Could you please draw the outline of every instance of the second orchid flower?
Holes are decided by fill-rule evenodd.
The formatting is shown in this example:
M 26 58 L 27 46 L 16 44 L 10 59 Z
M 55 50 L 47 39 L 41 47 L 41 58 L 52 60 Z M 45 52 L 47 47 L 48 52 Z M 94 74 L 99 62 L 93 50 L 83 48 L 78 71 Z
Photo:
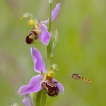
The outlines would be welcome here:
M 30 16 L 31 18 L 28 22 L 30 26 L 33 26 L 33 28 L 30 32 L 26 37 L 26 43 L 28 44 L 30 44 L 35 43 L 33 42 L 39 38 L 40 38 L 41 42 L 47 46 L 49 44 L 50 38 L 50 34 L 47 30 L 47 28 L 46 24 L 48 24 L 49 20 L 50 19 L 48 19 L 44 21 L 40 21 L 39 19 L 35 19 L 32 15 L 33 14 L 27 13 L 25 13 L 22 18 L 26 18 Z M 52 12 L 52 18 L 51 16 L 52 21 L 54 21 L 58 15 L 60 11 L 60 3 L 58 3 L 55 7 L 53 11 Z
M 62 94 L 64 92 L 64 88 L 61 83 L 60 83 L 55 79 L 54 78 L 54 67 L 51 67 L 49 71 L 47 73 L 45 66 L 44 61 L 43 63 L 42 57 L 39 51 L 40 50 L 38 50 L 35 48 L 31 48 L 31 54 L 34 64 L 34 68 L 35 72 L 40 73 L 37 75 L 32 77 L 28 85 L 24 85 L 21 87 L 20 88 L 18 92 L 21 96 L 22 95 L 28 94 L 33 92 L 37 92 L 43 89 L 44 91 L 45 89 L 48 95 L 54 97 L 52 96 L 57 96 L 59 92 L 60 93 Z

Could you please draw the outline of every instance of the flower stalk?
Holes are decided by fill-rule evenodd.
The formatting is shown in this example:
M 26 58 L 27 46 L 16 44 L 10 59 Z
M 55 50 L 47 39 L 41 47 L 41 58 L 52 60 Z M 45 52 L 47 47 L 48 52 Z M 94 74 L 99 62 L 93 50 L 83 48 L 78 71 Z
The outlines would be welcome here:
M 35 92 L 33 96 L 33 101 L 34 101 L 35 106 L 45 106 L 47 95 L 46 91 L 42 90 L 37 93 L 37 96 L 35 95 Z M 36 97 L 35 97 L 36 96 Z
M 52 10 L 52 3 L 49 3 L 49 9 L 50 7 L 49 14 L 49 18 L 48 31 L 49 33 L 51 30 L 51 22 L 52 18 L 51 20 Z M 50 57 L 51 51 L 51 39 L 47 47 L 47 56 L 49 63 L 50 66 L 51 61 Z
M 51 21 L 52 9 L 52 3 L 50 3 L 49 6 L 50 10 L 49 11 L 49 25 L 48 30 L 50 33 L 51 29 Z

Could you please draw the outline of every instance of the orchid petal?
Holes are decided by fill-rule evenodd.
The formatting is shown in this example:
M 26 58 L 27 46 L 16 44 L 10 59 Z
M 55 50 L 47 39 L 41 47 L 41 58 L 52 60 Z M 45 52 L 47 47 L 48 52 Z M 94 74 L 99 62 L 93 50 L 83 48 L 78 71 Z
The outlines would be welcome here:
M 56 5 L 53 11 L 52 12 L 52 21 L 54 21 L 57 17 L 60 11 L 60 3 L 56 4 Z M 49 18 L 48 20 L 42 21 L 41 22 L 41 23 L 46 24 L 50 23 L 49 22 Z
M 41 33 L 40 38 L 42 43 L 43 43 L 47 46 L 49 44 L 50 38 L 50 34 L 47 30 L 47 28 L 45 24 L 42 24 L 41 27 L 42 32 Z
M 32 77 L 28 85 L 25 85 L 21 86 L 18 92 L 20 95 L 32 93 L 30 92 L 37 92 L 41 90 L 42 89 L 40 84 L 43 79 L 41 75 L 39 73 L 39 75 Z
M 58 15 L 60 11 L 60 3 L 58 3 L 55 7 L 53 11 L 52 12 L 52 20 L 53 22 Z
M 44 63 L 42 59 L 41 53 L 39 52 L 40 51 L 35 48 L 31 48 L 31 54 L 34 64 L 34 70 L 39 73 L 42 71 L 43 73 L 46 72 L 45 64 Z
M 57 86 L 59 89 L 59 93 L 63 94 L 64 93 L 64 89 L 63 85 L 59 82 L 58 82 Z
M 57 86 L 59 89 L 59 93 L 63 94 L 64 92 L 64 88 L 62 84 L 55 79 L 53 79 L 53 82 L 58 82 L 57 85 Z
M 30 96 L 29 96 L 27 93 L 22 101 L 24 105 L 25 106 L 33 106 L 33 103 Z

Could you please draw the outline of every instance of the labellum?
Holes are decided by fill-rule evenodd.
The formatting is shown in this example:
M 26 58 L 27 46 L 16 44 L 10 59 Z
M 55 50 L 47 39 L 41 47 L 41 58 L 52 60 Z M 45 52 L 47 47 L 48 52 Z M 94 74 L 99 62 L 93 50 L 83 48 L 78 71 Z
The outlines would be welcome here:
M 58 82 L 45 81 L 41 83 L 42 88 L 45 90 L 46 90 L 47 94 L 52 97 L 57 96 L 59 92 L 59 87 L 58 89 L 57 84 Z
M 38 30 L 36 30 L 35 26 L 26 37 L 26 42 L 27 44 L 31 44 L 35 41 L 33 40 L 37 40 L 39 37 L 40 32 L 39 34 L 40 30 L 38 33 Z

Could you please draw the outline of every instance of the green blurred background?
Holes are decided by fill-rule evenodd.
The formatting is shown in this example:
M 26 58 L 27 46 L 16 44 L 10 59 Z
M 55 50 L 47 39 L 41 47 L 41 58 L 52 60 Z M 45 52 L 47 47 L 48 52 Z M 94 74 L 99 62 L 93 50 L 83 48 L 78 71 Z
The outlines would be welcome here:
M 65 89 L 64 95 L 60 95 L 54 98 L 48 97 L 46 104 L 46 106 L 106 106 L 106 0 L 54 0 L 52 8 L 54 8 L 56 3 L 61 2 L 61 9 L 60 13 L 58 17 L 53 24 L 52 30 L 57 28 L 59 33 L 59 37 L 56 50 L 54 59 L 53 61 L 58 65 L 59 69 L 56 73 L 55 78 L 63 84 Z M 34 16 L 39 18 L 40 20 L 44 20 L 48 18 L 48 14 L 49 10 L 48 0 L 1 0 L 0 5 L 0 64 L 0 106 L 10 106 L 14 103 L 18 103 L 23 106 L 22 102 L 23 96 L 18 95 L 17 91 L 21 85 L 28 84 L 31 77 L 37 74 L 34 72 L 32 59 L 30 55 L 30 45 L 25 44 L 25 38 L 32 28 L 27 23 L 28 19 L 20 20 L 24 12 L 31 12 Z M 73 73 L 78 73 L 84 77 L 90 79 L 93 83 L 91 84 L 81 81 L 72 80 L 71 75 Z M 47 63 L 46 51 L 46 47 L 38 40 L 36 46 L 38 48 L 39 48 L 43 56 L 43 60 Z

